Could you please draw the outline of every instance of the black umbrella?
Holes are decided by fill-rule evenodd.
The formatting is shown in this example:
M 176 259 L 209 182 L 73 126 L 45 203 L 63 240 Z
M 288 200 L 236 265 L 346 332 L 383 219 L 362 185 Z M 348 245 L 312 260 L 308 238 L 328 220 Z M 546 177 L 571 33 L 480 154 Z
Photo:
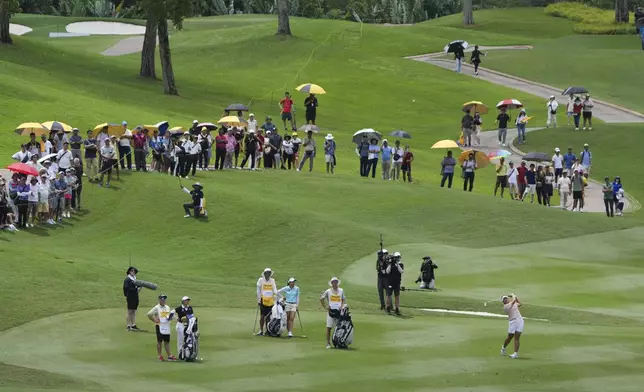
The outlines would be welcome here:
M 230 112 L 233 111 L 247 111 L 249 110 L 247 106 L 244 105 L 239 103 L 235 103 L 228 106 L 225 110 Z
M 454 53 L 458 48 L 463 49 L 463 50 L 467 48 L 469 44 L 466 41 L 462 40 L 457 40 L 451 42 L 444 47 L 445 54 L 446 53 Z
M 588 90 L 586 88 L 578 86 L 572 86 L 565 89 L 562 93 L 562 95 L 566 96 L 570 95 L 583 94 L 588 93 Z
M 398 137 L 407 139 L 411 139 L 412 138 L 410 134 L 405 131 L 401 130 L 395 130 L 390 133 L 390 136 Z
M 540 152 L 528 152 L 523 158 L 523 160 L 528 161 L 545 162 L 549 162 L 551 159 L 551 157 L 544 153 Z

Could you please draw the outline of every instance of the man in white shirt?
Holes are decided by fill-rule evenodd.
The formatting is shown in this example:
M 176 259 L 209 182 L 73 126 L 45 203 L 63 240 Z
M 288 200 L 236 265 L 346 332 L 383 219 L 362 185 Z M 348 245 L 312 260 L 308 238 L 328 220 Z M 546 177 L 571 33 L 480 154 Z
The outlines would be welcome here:
M 340 281 L 337 277 L 333 277 L 328 283 L 331 288 L 325 291 L 320 298 L 320 302 L 325 310 L 327 310 L 326 321 L 326 347 L 327 349 L 331 348 L 331 329 L 335 326 L 341 310 L 345 304 L 345 298 L 343 289 L 339 288 Z
M 555 184 L 561 176 L 563 172 L 563 157 L 560 153 L 559 147 L 555 148 L 555 153 L 552 158 L 552 162 L 553 166 L 555 169 Z
M 571 186 L 571 181 L 568 176 L 566 171 L 564 171 L 561 176 L 556 183 L 557 187 L 560 197 L 560 204 L 562 209 L 567 210 L 568 202 L 569 197 L 572 191 Z
M 100 150 L 100 155 L 102 164 L 101 167 L 101 175 L 99 181 L 99 186 L 103 187 L 103 181 L 105 173 L 107 172 L 108 176 L 106 187 L 109 187 L 111 179 L 112 168 L 115 164 L 115 160 L 116 154 L 114 148 L 111 144 L 110 139 L 105 139 L 105 144 Z
M 517 178 L 518 172 L 516 168 L 515 169 L 514 164 L 511 160 L 509 163 L 508 176 L 508 183 L 510 196 L 512 200 L 520 199 L 518 189 L 518 185 Z
M 248 122 L 247 127 L 248 132 L 256 132 L 257 130 L 257 124 L 258 124 L 253 113 L 251 113 L 250 115 L 249 113 L 249 118 Z
M 63 144 L 63 149 L 58 152 L 57 156 L 58 172 L 64 172 L 72 166 L 72 154 L 69 148 L 69 144 L 66 140 Z
M 518 352 L 520 347 L 520 338 L 524 328 L 524 321 L 519 311 L 521 304 L 518 298 L 513 294 L 509 296 L 503 296 L 502 299 L 504 312 L 508 315 L 509 323 L 508 334 L 503 344 L 501 351 L 501 355 L 506 355 L 506 348 L 512 339 L 514 339 L 514 353 L 509 357 L 515 360 L 519 358 Z
M 163 294 L 158 297 L 159 301 L 157 305 L 152 308 L 147 314 L 147 317 L 156 324 L 155 328 L 156 330 L 158 359 L 161 361 L 165 360 L 162 354 L 162 342 L 164 346 L 168 361 L 177 361 L 176 357 L 171 354 L 170 347 L 170 336 L 171 334 L 170 321 L 172 317 L 172 312 L 170 307 L 166 304 L 167 296 Z
M 267 316 L 271 313 L 277 293 L 277 289 L 275 281 L 273 278 L 273 271 L 269 268 L 265 268 L 262 275 L 257 282 L 257 299 L 260 315 L 260 323 L 258 336 L 264 336 L 264 328 L 267 320 Z
M 21 150 L 16 153 L 12 155 L 12 159 L 22 163 L 28 163 L 31 157 L 31 152 L 27 151 L 27 147 L 26 143 L 21 145 Z
M 547 104 L 547 124 L 546 124 L 548 128 L 552 125 L 555 129 L 557 127 L 556 114 L 557 109 L 558 107 L 558 103 L 556 100 L 554 95 L 551 95 L 549 100 Z

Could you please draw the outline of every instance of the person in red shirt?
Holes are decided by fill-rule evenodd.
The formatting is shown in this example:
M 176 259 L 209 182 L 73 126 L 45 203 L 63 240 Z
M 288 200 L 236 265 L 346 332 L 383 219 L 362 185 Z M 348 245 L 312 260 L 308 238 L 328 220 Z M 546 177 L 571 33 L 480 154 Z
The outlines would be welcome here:
M 525 192 L 527 182 L 526 179 L 526 174 L 528 170 L 525 161 L 522 161 L 520 166 L 517 170 L 518 195 L 516 199 L 514 200 L 522 200 L 524 192 Z
M 215 138 L 215 153 L 216 157 L 215 162 L 215 170 L 223 170 L 223 167 L 226 154 L 227 137 L 224 132 L 224 128 L 219 128 L 218 134 Z
M 289 120 L 293 131 L 296 131 L 296 127 L 295 122 L 293 116 L 293 101 L 290 96 L 289 92 L 285 92 L 285 96 L 279 103 L 282 118 L 285 130 L 289 131 L 286 125 L 286 121 Z
M 575 125 L 575 130 L 578 131 L 579 129 L 579 124 L 582 111 L 583 107 L 583 105 L 580 98 L 576 97 L 573 104 L 573 117 Z
M 146 157 L 148 137 L 148 130 L 137 127 L 137 131 L 133 137 L 134 146 L 135 164 L 136 171 L 147 171 L 146 163 L 145 159 Z
M 412 182 L 412 163 L 414 159 L 414 156 L 410 149 L 409 145 L 406 145 L 404 151 L 402 164 L 401 169 L 403 173 L 403 181 L 407 181 Z
M 261 167 L 261 162 L 265 140 L 262 129 L 258 129 L 257 132 L 257 137 L 258 141 L 257 145 L 256 160 L 255 167 L 257 168 Z

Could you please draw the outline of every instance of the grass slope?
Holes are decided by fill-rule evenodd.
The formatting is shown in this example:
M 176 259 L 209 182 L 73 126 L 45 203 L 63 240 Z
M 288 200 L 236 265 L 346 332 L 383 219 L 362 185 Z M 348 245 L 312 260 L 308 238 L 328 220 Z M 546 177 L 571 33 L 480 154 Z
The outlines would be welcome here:
M 338 173 L 331 177 L 321 172 L 319 156 L 314 173 L 276 172 L 246 172 L 198 173 L 196 180 L 204 184 L 210 212 L 209 221 L 181 220 L 181 204 L 187 200 L 173 178 L 152 174 L 126 174 L 108 190 L 86 184 L 83 212 L 55 229 L 35 229 L 14 234 L 0 233 L 0 296 L 22 300 L 6 302 L 0 325 L 0 352 L 5 365 L 0 366 L 0 387 L 10 390 L 128 389 L 153 387 L 253 391 L 288 384 L 299 390 L 318 391 L 341 387 L 357 391 L 392 389 L 456 391 L 565 390 L 637 390 L 641 384 L 641 305 L 632 299 L 642 295 L 639 217 L 609 220 L 598 214 L 573 214 L 491 198 L 492 170 L 479 171 L 475 194 L 437 188 L 440 152 L 428 149 L 434 140 L 457 136 L 461 103 L 474 98 L 490 103 L 511 95 L 535 107 L 542 100 L 401 58 L 405 55 L 440 50 L 446 41 L 463 36 L 493 44 L 526 43 L 530 34 L 500 34 L 502 21 L 515 22 L 505 10 L 496 22 L 490 12 L 488 28 L 468 30 L 429 23 L 395 30 L 346 22 L 291 20 L 296 37 L 285 39 L 274 37 L 275 19 L 253 16 L 188 20 L 185 31 L 172 35 L 173 58 L 181 97 L 162 96 L 159 83 L 137 79 L 138 55 L 110 58 L 97 55 L 111 40 L 63 41 L 24 36 L 16 39 L 16 47 L 0 47 L 0 87 L 9 99 L 0 108 L 0 127 L 10 130 L 22 121 L 58 119 L 82 128 L 128 119 L 131 124 L 169 120 L 174 125 L 187 125 L 193 119 L 216 120 L 227 103 L 251 101 L 254 114 L 277 116 L 277 97 L 302 82 L 316 81 L 330 92 L 320 98 L 319 123 L 338 140 Z M 124 334 L 121 287 L 124 270 L 131 262 L 141 270 L 141 278 L 157 282 L 173 304 L 181 295 L 191 294 L 203 324 L 202 364 L 159 364 L 154 361 L 153 334 Z M 302 313 L 307 338 L 290 341 L 251 338 L 256 277 L 267 264 L 274 268 L 279 284 L 294 274 L 303 290 Z M 432 253 L 439 264 L 439 293 L 406 292 L 403 299 L 404 320 L 378 315 L 373 285 L 373 257 L 379 233 L 384 233 L 388 249 L 404 251 L 407 268 L 406 284 L 412 285 L 421 256 Z M 415 184 L 359 179 L 350 134 L 367 125 L 386 132 L 397 127 L 413 133 Z M 522 351 L 528 360 L 515 362 L 508 373 L 507 360 L 496 356 L 506 325 L 504 320 L 425 314 L 423 307 L 501 311 L 481 304 L 509 289 L 523 295 L 526 316 L 550 319 L 550 323 L 528 322 Z M 322 350 L 323 316 L 317 299 L 332 274 L 342 277 L 357 328 L 355 349 L 343 353 Z M 22 139 L 9 132 L 0 134 L 1 151 L 12 152 Z M 153 306 L 156 293 L 143 291 L 141 311 Z M 14 381 L 26 371 L 34 380 L 20 386 Z M 52 26 L 61 21 L 44 18 L 39 23 Z

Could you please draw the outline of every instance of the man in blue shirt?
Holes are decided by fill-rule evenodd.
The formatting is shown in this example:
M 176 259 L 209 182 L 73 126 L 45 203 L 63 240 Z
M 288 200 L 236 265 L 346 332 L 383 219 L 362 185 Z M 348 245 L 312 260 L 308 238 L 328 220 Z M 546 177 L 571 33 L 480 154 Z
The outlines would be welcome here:
M 285 310 L 287 314 L 287 322 L 288 336 L 289 338 L 293 337 L 292 330 L 294 321 L 297 314 L 299 303 L 300 290 L 299 287 L 295 286 L 296 279 L 292 276 L 288 281 L 288 285 L 285 287 L 279 290 L 277 294 L 281 297 L 285 299 Z
M 271 133 L 275 131 L 276 130 L 276 126 L 272 123 L 272 119 L 269 115 L 268 117 L 267 115 L 265 123 L 263 124 L 261 128 L 266 132 L 271 131 Z
M 576 160 L 576 156 L 573 154 L 571 146 L 570 148 L 569 146 L 567 154 L 565 154 L 563 158 L 564 160 L 564 167 L 567 171 L 570 176 L 571 174 L 572 166 L 575 160 Z
M 530 164 L 530 169 L 526 173 L 526 179 L 527 185 L 521 201 L 525 200 L 525 196 L 529 194 L 531 195 L 531 199 L 530 203 L 534 203 L 534 196 L 536 192 L 536 173 L 534 164 Z
M 592 155 L 590 151 L 589 150 L 589 146 L 586 142 L 583 149 L 580 154 L 580 162 L 582 166 L 584 173 L 587 173 L 589 177 L 592 164 Z

